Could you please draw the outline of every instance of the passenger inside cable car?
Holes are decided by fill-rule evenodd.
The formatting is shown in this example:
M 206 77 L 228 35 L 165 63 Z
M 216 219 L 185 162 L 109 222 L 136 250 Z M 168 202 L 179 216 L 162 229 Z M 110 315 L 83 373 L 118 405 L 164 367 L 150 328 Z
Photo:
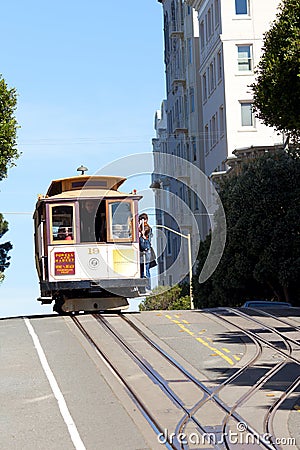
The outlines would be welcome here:
M 70 227 L 66 227 L 62 226 L 60 227 L 59 227 L 57 235 L 58 240 L 73 240 L 72 232 L 72 228 Z

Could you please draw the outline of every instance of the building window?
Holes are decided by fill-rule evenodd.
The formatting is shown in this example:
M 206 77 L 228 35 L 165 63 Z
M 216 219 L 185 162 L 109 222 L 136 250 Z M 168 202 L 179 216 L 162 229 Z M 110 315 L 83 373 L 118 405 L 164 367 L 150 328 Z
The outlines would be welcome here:
M 199 200 L 197 192 L 194 191 L 194 208 L 195 210 L 199 210 Z
M 201 51 L 203 51 L 204 50 L 205 42 L 204 25 L 204 22 L 203 20 L 200 24 L 200 43 Z
M 218 80 L 219 82 L 222 78 L 223 71 L 222 64 L 222 55 L 221 50 L 220 50 L 217 55 L 217 74 Z
M 238 52 L 238 71 L 243 71 L 241 72 L 248 71 L 252 71 L 252 45 L 239 45 L 237 46 Z
M 219 0 L 214 0 L 215 10 L 215 28 L 219 25 L 220 9 Z
M 207 14 L 207 18 L 208 32 L 208 38 L 210 38 L 212 34 L 212 16 L 211 9 L 209 9 Z
M 180 186 L 179 191 L 179 195 L 180 199 L 184 200 L 183 197 L 183 188 L 184 187 Z
M 188 63 L 191 64 L 193 63 L 192 45 L 192 39 L 190 38 L 188 38 L 187 43 L 187 47 Z
M 209 128 L 207 123 L 205 126 L 204 136 L 204 140 L 205 154 L 208 155 L 209 151 L 210 144 L 209 139 Z
M 174 1 L 172 1 L 171 6 L 171 18 L 172 22 L 175 22 L 176 21 L 175 10 L 175 6 Z
M 195 111 L 195 103 L 194 92 L 194 88 L 190 88 L 190 111 L 191 113 Z
M 167 254 L 170 255 L 172 254 L 172 240 L 171 233 L 168 229 L 167 232 Z
M 165 186 L 164 191 L 164 204 L 167 211 L 170 209 L 170 188 L 169 186 Z
M 173 121 L 172 116 L 172 112 L 171 110 L 168 114 L 168 129 L 172 131 L 173 131 Z
M 197 159 L 197 150 L 196 141 L 196 137 L 192 137 L 191 139 L 192 151 L 193 157 L 193 161 L 196 161 Z
M 219 109 L 219 125 L 220 137 L 224 136 L 224 128 L 225 130 L 224 121 L 224 108 L 222 104 Z
M 244 127 L 253 127 L 254 125 L 254 121 L 252 103 L 250 102 L 244 102 L 242 103 L 241 104 L 241 125 Z
M 204 73 L 202 78 L 203 90 L 203 100 L 204 102 L 207 101 L 207 78 L 206 73 Z
M 248 0 L 235 0 L 235 11 L 236 15 L 248 15 L 249 13 L 249 9 Z
M 186 145 L 186 160 L 189 161 L 190 159 L 190 153 L 189 142 L 187 142 Z
M 189 208 L 191 209 L 192 207 L 191 203 L 192 199 L 191 196 L 191 189 L 189 188 L 187 188 L 187 203 Z
M 216 145 L 217 141 L 217 119 L 215 114 L 213 117 L 212 115 L 211 126 L 211 140 L 212 146 Z
M 209 92 L 211 93 L 215 88 L 216 83 L 215 82 L 215 70 L 214 63 L 213 61 L 210 65 L 209 70 Z

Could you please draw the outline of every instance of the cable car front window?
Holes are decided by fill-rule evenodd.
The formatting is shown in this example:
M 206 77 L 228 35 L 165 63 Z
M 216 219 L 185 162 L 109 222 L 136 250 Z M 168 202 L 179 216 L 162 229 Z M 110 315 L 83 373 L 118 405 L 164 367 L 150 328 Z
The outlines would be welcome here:
M 133 229 L 132 224 L 133 220 L 132 207 L 132 202 L 126 201 L 112 201 L 108 202 L 110 223 L 109 230 L 109 241 L 133 241 Z
M 51 219 L 52 223 L 52 241 L 67 241 L 63 243 L 67 243 L 74 240 L 73 210 L 73 206 L 65 205 L 57 205 L 52 207 Z

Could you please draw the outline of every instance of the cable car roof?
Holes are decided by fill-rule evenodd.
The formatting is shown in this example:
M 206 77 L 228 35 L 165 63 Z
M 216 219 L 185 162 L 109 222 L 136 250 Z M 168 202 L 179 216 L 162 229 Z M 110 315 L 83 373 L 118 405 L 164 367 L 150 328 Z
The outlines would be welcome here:
M 106 189 L 81 189 L 79 190 L 65 191 L 61 193 L 56 195 L 52 195 L 51 197 L 46 197 L 46 200 L 50 201 L 65 200 L 91 199 L 108 198 L 127 198 L 140 199 L 143 197 L 134 193 L 126 193 L 114 190 Z M 43 198 L 38 198 L 41 200 Z
M 85 175 L 76 176 L 54 180 L 51 183 L 46 194 L 46 197 L 50 197 L 59 195 L 68 191 L 77 191 L 77 197 L 78 195 L 78 191 L 86 190 L 113 191 L 117 191 L 120 185 L 126 181 L 126 178 L 117 176 L 105 176 L 91 175 L 93 176 Z M 98 194 L 99 197 L 99 191 Z

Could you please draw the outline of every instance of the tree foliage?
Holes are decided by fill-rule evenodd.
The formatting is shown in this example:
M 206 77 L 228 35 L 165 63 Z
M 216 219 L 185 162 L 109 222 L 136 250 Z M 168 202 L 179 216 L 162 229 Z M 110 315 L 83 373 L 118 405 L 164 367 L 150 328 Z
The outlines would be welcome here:
M 162 310 L 179 310 L 190 309 L 190 298 L 188 295 L 184 295 L 186 290 L 185 286 L 176 285 L 172 287 L 164 286 L 159 286 L 153 290 L 153 294 L 147 297 L 143 300 L 139 306 L 139 311 Z
M 283 0 L 277 17 L 270 30 L 264 34 L 263 54 L 256 71 L 257 75 L 256 83 L 252 85 L 254 101 L 254 108 L 258 116 L 265 124 L 285 133 L 292 138 L 293 141 L 299 142 L 300 132 L 300 118 L 299 109 L 300 87 L 300 0 Z
M 224 253 L 218 267 L 210 279 L 205 284 L 199 284 L 196 276 L 194 284 L 195 304 L 199 307 L 206 307 L 222 305 L 241 305 L 245 300 L 257 298 L 272 299 L 290 301 L 294 304 L 300 304 L 300 289 L 298 281 L 300 276 L 300 158 L 295 154 L 288 154 L 284 152 L 280 152 L 273 154 L 268 154 L 243 166 L 241 174 L 233 176 L 225 180 L 220 190 L 220 196 L 225 210 L 227 222 L 227 240 Z M 199 257 L 199 274 L 209 251 L 210 235 L 200 246 Z
M 17 106 L 17 94 L 15 88 L 9 89 L 4 79 L 0 76 L 0 180 L 6 177 L 8 169 L 15 165 L 15 161 L 19 156 L 19 154 L 16 146 L 17 142 L 17 131 L 18 125 L 14 114 Z
M 17 106 L 17 94 L 14 88 L 9 89 L 4 79 L 0 76 L 0 181 L 7 176 L 8 169 L 14 166 L 16 159 L 20 156 L 16 146 L 17 140 L 17 131 L 18 125 L 14 114 Z M 0 245 L 0 283 L 4 277 L 3 272 L 9 265 L 9 261 L 10 257 L 6 255 L 12 248 L 11 242 L 6 242 Z M 3 218 L 2 214 L 0 214 L 0 239 L 8 230 L 8 223 Z
M 4 242 L 6 243 L 0 245 L 0 282 L 2 281 L 4 277 L 3 273 L 5 269 L 9 266 L 9 262 L 10 256 L 7 256 L 7 254 L 12 248 L 12 246 L 10 242 Z M 0 212 L 0 240 L 4 234 L 8 231 L 8 223 L 3 218 L 3 216 Z

